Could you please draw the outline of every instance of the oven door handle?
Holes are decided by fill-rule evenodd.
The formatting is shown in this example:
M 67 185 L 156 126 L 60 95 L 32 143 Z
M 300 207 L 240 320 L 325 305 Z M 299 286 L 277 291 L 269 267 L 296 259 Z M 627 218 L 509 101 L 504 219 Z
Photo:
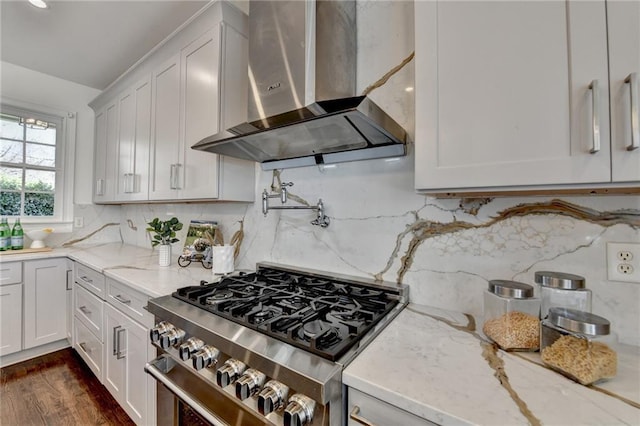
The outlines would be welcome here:
M 228 424 L 216 416 L 211 413 L 190 395 L 174 383 L 171 380 L 161 369 L 160 365 L 166 365 L 168 360 L 163 356 L 161 356 L 145 364 L 144 370 L 167 388 L 170 392 L 190 406 L 190 407 L 207 421 L 215 426 L 228 426 Z

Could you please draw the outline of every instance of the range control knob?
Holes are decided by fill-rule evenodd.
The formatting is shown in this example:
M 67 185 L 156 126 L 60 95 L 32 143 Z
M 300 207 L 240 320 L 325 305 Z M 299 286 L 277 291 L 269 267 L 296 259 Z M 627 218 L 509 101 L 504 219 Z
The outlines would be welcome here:
M 215 364 L 221 352 L 217 348 L 208 345 L 204 345 L 194 354 L 192 359 L 193 363 L 193 366 L 197 371 Z
M 234 359 L 228 359 L 217 371 L 216 375 L 217 383 L 220 387 L 225 387 L 234 382 L 246 369 L 246 365 L 242 362 L 238 360 Z
M 300 394 L 295 394 L 290 397 L 289 402 L 284 412 L 284 426 L 302 426 L 311 422 L 315 406 L 315 401 L 307 396 Z
M 259 389 L 265 382 L 266 378 L 265 374 L 257 370 L 253 369 L 247 369 L 241 377 L 235 382 L 236 388 L 236 397 L 241 400 L 243 400 L 256 393 Z
M 190 359 L 193 354 L 204 346 L 204 342 L 198 338 L 192 337 L 187 339 L 184 343 L 180 345 L 178 349 L 180 358 L 184 361 Z
M 275 380 L 271 380 L 265 384 L 258 396 L 258 410 L 262 415 L 266 415 L 280 408 L 284 403 L 288 395 L 289 389 L 287 386 Z
M 176 346 L 181 343 L 186 334 L 183 330 L 174 327 L 168 331 L 160 336 L 159 342 L 161 349 L 168 349 L 169 347 Z
M 156 343 L 160 341 L 160 336 L 166 333 L 175 327 L 171 324 L 165 321 L 161 321 L 154 327 L 150 330 L 150 339 L 152 343 Z

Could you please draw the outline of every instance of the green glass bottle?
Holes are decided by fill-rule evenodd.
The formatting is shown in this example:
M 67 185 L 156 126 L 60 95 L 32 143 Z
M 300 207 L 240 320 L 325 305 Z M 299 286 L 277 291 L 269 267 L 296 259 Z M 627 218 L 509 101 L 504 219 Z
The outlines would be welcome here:
M 24 235 L 22 227 L 19 218 L 16 218 L 11 234 L 11 250 L 19 250 L 23 249 Z
M 0 251 L 5 251 L 11 249 L 11 231 L 6 217 L 1 219 L 0 226 Z

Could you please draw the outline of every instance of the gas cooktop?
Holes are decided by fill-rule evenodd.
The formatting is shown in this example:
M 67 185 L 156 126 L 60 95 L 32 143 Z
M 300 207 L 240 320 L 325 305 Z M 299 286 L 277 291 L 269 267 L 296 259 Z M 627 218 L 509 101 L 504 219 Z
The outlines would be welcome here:
M 216 283 L 201 282 L 199 286 L 184 287 L 173 293 L 174 297 L 217 315 L 333 361 L 339 358 L 399 303 L 398 294 L 384 287 L 355 282 L 351 280 L 317 275 L 294 270 L 290 271 L 261 265 L 256 272 L 227 277 Z

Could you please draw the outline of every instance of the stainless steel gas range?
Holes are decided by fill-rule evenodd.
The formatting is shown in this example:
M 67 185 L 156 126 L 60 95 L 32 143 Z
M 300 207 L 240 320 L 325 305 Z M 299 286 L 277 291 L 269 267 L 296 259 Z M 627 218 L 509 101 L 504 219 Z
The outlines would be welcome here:
M 158 387 L 158 424 L 200 424 L 241 425 L 264 424 L 287 425 L 346 425 L 342 380 L 342 370 L 400 311 L 408 303 L 408 286 L 269 263 L 258 263 L 256 272 L 229 276 L 216 283 L 205 283 L 179 289 L 171 295 L 150 300 L 147 309 L 156 316 L 156 326 L 150 330 L 150 338 L 159 349 L 159 356 L 144 369 L 163 385 Z

